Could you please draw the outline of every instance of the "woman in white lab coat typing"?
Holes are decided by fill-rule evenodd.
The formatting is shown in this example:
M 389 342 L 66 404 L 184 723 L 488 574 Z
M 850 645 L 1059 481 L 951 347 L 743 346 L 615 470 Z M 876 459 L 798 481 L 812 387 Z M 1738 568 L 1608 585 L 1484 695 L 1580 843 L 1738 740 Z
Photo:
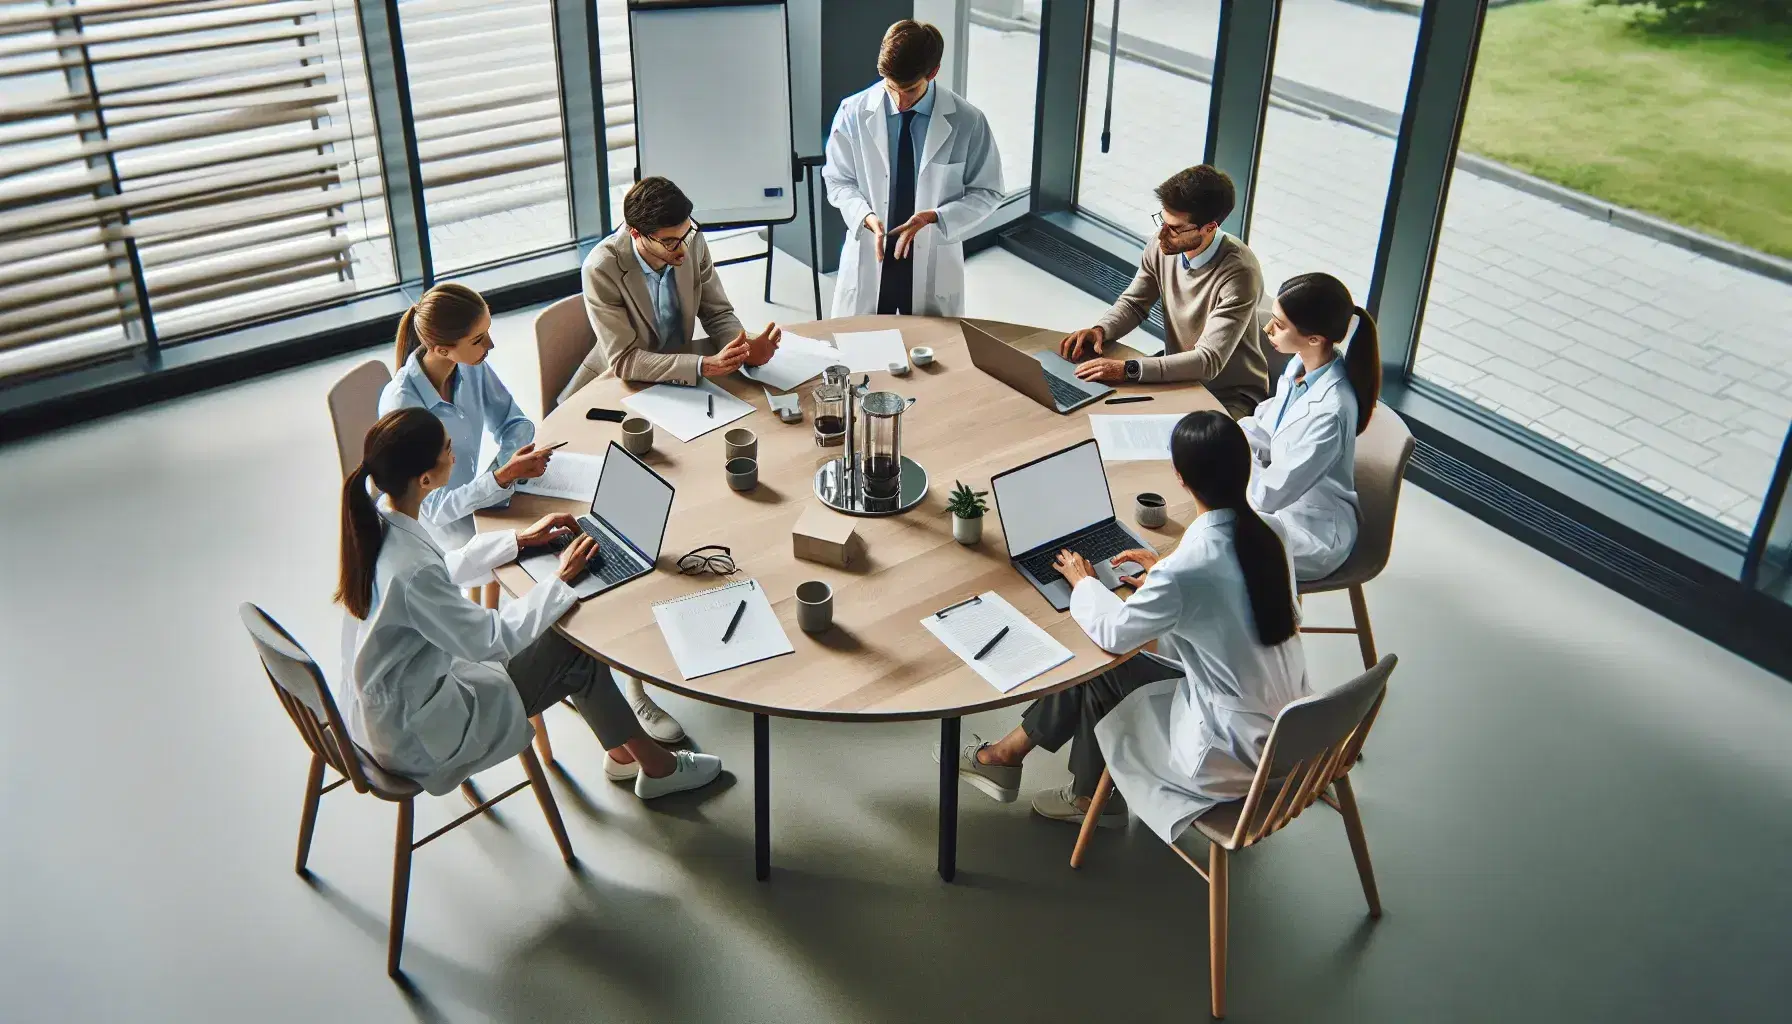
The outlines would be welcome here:
M 1318 580 L 1337 570 L 1351 553 L 1359 530 L 1359 509 L 1354 477 L 1356 437 L 1366 428 L 1379 397 L 1381 370 L 1377 325 L 1367 312 L 1356 306 L 1346 286 L 1332 275 L 1309 272 L 1282 284 L 1265 331 L 1276 350 L 1291 356 L 1274 393 L 1240 422 L 1256 458 L 1249 490 L 1250 504 L 1282 525 L 1298 580 Z M 1342 352 L 1338 351 L 1354 318 L 1356 326 Z
M 1171 841 L 1197 816 L 1221 802 L 1244 797 L 1276 715 L 1285 704 L 1309 693 L 1291 570 L 1276 526 L 1250 509 L 1246 495 L 1252 453 L 1238 425 L 1221 412 L 1196 412 L 1181 419 L 1172 433 L 1171 456 L 1178 478 L 1194 498 L 1196 517 L 1173 552 L 1161 558 L 1141 548 L 1115 556 L 1114 565 L 1132 559 L 1147 568 L 1126 601 L 1105 589 L 1082 556 L 1062 551 L 1056 567 L 1072 585 L 1071 614 L 1092 640 L 1108 651 L 1122 654 L 1156 639 L 1159 655 L 1143 653 L 1082 685 L 1034 702 L 1019 727 L 994 745 L 974 741 L 960 753 L 960 777 L 1002 801 L 1018 794 L 1022 759 L 1036 745 L 1053 751 L 1069 740 L 1072 785 L 1036 795 L 1031 806 L 1042 816 L 1079 824 L 1106 763 L 1125 802 L 1105 805 L 1099 825 L 1123 826 L 1128 805 L 1158 834 Z
M 537 584 L 527 595 L 495 611 L 468 601 L 458 588 L 515 559 L 520 549 L 548 544 L 577 530 L 571 515 L 547 516 L 525 531 L 482 533 L 463 547 L 445 552 L 417 519 L 426 502 L 454 475 L 455 447 L 439 419 L 419 409 L 400 409 L 383 416 L 366 436 L 363 462 L 344 482 L 338 600 L 346 609 L 341 701 L 350 735 L 384 768 L 413 779 L 431 793 L 444 794 L 475 773 L 517 755 L 533 736 L 528 718 L 569 697 L 607 750 L 606 775 L 618 781 L 633 777 L 637 795 L 645 799 L 702 786 L 716 778 L 722 764 L 715 756 L 663 749 L 646 736 L 610 677 L 609 669 L 551 630 L 555 622 L 578 602 L 569 582 L 584 572 L 593 544 L 580 535 L 562 553 L 559 577 Z M 386 496 L 377 507 L 367 490 L 369 480 Z

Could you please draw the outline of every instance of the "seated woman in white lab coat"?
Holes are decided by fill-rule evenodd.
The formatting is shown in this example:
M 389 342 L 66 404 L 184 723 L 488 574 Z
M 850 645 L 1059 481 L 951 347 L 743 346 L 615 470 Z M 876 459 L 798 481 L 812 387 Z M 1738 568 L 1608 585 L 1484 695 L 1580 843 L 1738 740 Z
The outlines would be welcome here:
M 382 415 L 400 408 L 421 408 L 440 418 L 461 457 L 448 480 L 424 500 L 417 517 L 444 548 L 458 548 L 474 539 L 474 512 L 510 501 L 515 483 L 545 474 L 551 454 L 532 445 L 535 430 L 489 362 L 491 317 L 485 301 L 476 291 L 454 282 L 433 286 L 400 318 L 396 346 L 397 373 L 382 392 L 378 409 Z M 665 744 L 684 740 L 684 728 L 651 699 L 638 679 L 624 677 L 630 705 L 649 736 Z M 497 607 L 498 593 L 494 579 L 472 574 L 465 581 L 469 587 L 487 585 L 483 597 L 486 607 Z M 476 466 L 482 440 L 488 432 L 499 448 L 495 460 L 483 471 Z
M 1380 394 L 1381 368 L 1377 328 L 1372 316 L 1355 304 L 1346 286 L 1332 275 L 1309 272 L 1281 285 L 1265 332 L 1278 351 L 1291 356 L 1274 393 L 1240 422 L 1256 459 L 1248 493 L 1253 506 L 1282 525 L 1298 580 L 1318 580 L 1337 570 L 1351 553 L 1359 530 L 1359 509 L 1354 477 L 1355 439 L 1367 426 Z M 1339 348 L 1354 318 L 1357 325 L 1341 355 Z
M 608 751 L 604 774 L 617 781 L 633 778 L 637 795 L 645 799 L 704 786 L 718 775 L 722 764 L 716 756 L 664 749 L 645 735 L 606 668 L 551 629 L 578 600 L 568 583 L 584 571 L 593 546 L 579 535 L 560 556 L 560 573 L 498 611 L 468 601 L 459 587 L 516 558 L 518 550 L 547 544 L 577 530 L 571 515 L 546 516 L 525 531 L 482 533 L 463 547 L 445 552 L 417 519 L 424 505 L 454 475 L 455 447 L 439 419 L 420 409 L 401 409 L 384 415 L 366 435 L 363 463 L 344 481 L 338 599 L 346 609 L 340 701 L 351 737 L 384 768 L 417 781 L 430 793 L 444 794 L 472 775 L 518 754 L 533 737 L 529 719 L 568 696 Z M 366 489 L 369 479 L 387 496 L 377 506 Z
M 1046 817 L 1080 824 L 1106 763 L 1123 798 L 1118 809 L 1110 799 L 1098 824 L 1116 828 L 1126 822 L 1127 805 L 1168 842 L 1211 806 L 1244 796 L 1276 715 L 1284 705 L 1309 693 L 1290 566 L 1277 527 L 1250 509 L 1246 495 L 1252 456 L 1241 429 L 1223 412 L 1196 412 L 1178 421 L 1171 438 L 1172 461 L 1181 483 L 1194 496 L 1196 517 L 1173 552 L 1161 558 L 1140 548 L 1115 556 L 1114 565 L 1132 559 L 1147 569 L 1125 602 L 1104 587 L 1082 556 L 1062 551 L 1056 566 L 1072 585 L 1071 614 L 1093 641 L 1118 654 L 1157 640 L 1159 655 L 1143 653 L 1084 684 L 1033 702 L 1018 728 L 993 745 L 974 740 L 959 754 L 960 777 L 999 800 L 1012 801 L 1018 795 L 1022 760 L 1035 746 L 1053 750 L 1070 741 L 1071 786 L 1035 795 L 1032 809 Z

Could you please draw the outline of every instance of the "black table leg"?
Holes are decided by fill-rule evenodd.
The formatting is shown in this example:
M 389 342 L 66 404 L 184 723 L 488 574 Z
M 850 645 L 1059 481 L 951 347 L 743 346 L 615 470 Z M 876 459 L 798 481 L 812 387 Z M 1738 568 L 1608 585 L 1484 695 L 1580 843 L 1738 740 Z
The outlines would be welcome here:
M 768 880 L 770 869 L 770 822 L 769 809 L 770 789 L 769 766 L 769 716 L 755 713 L 754 718 L 755 860 L 756 878 L 761 881 Z
M 960 743 L 960 719 L 955 717 L 941 719 L 938 872 L 943 881 L 954 881 L 956 866 L 956 840 L 959 789 L 957 763 Z

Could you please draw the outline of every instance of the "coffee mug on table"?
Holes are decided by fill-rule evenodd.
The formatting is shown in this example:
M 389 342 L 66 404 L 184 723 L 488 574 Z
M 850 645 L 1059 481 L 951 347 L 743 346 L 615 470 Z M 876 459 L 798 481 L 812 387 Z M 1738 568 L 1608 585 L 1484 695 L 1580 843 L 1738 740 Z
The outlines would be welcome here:
M 827 583 L 820 581 L 810 581 L 799 584 L 796 590 L 799 626 L 806 633 L 818 633 L 830 628 L 832 617 L 832 590 Z
M 622 421 L 622 446 L 629 452 L 637 456 L 644 456 L 652 449 L 653 439 L 653 429 L 651 421 L 641 416 L 630 416 Z
M 935 358 L 933 348 L 925 346 L 918 346 L 910 350 L 910 357 L 915 366 L 926 366 L 931 364 Z
M 757 438 L 752 430 L 744 428 L 729 429 L 724 435 L 725 453 L 725 461 L 731 461 L 738 458 L 757 459 Z
M 739 457 L 728 460 L 725 465 L 725 470 L 729 487 L 737 491 L 743 492 L 752 490 L 757 485 L 757 461 L 749 457 Z
M 1135 518 L 1140 526 L 1153 529 L 1163 527 L 1167 521 L 1166 505 L 1165 500 L 1161 495 L 1149 491 L 1136 495 Z

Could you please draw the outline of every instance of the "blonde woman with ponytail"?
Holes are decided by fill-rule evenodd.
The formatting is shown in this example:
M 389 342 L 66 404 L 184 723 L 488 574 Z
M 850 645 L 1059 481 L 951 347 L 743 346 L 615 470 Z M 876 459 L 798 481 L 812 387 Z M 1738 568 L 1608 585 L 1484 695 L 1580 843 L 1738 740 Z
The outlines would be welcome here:
M 362 464 L 345 481 L 342 492 L 338 600 L 346 609 L 340 702 L 350 736 L 384 768 L 412 779 L 433 794 L 446 794 L 472 775 L 518 754 L 531 740 L 530 718 L 568 697 L 607 750 L 604 774 L 615 781 L 631 780 L 643 800 L 705 785 L 719 774 L 722 762 L 712 755 L 667 751 L 644 733 L 607 668 L 551 629 L 579 600 L 569 583 L 585 571 L 595 547 L 566 513 L 544 517 L 526 530 L 481 533 L 463 547 L 445 551 L 417 517 L 453 476 L 456 447 L 440 420 L 420 409 L 401 409 L 384 415 L 367 434 Z M 458 588 L 515 559 L 522 550 L 549 545 L 569 535 L 574 538 L 560 554 L 560 572 L 499 611 L 467 601 Z M 378 505 L 368 494 L 369 479 L 384 495 Z
M 1280 288 L 1266 332 L 1277 351 L 1292 356 L 1273 395 L 1240 422 L 1256 458 L 1249 491 L 1252 505 L 1284 526 L 1297 579 L 1312 580 L 1328 576 L 1344 563 L 1357 539 L 1359 508 L 1354 483 L 1355 438 L 1366 428 L 1380 394 L 1381 368 L 1377 329 L 1373 318 L 1353 301 L 1345 284 L 1329 274 L 1309 273 L 1290 279 Z
M 382 415 L 401 408 L 421 408 L 437 416 L 465 459 L 457 463 L 455 472 L 421 510 L 420 520 L 449 547 L 466 544 L 474 535 L 472 516 L 477 510 L 508 502 L 518 481 L 536 478 L 545 473 L 550 454 L 533 448 L 534 427 L 486 359 L 493 347 L 490 335 L 491 315 L 481 295 L 463 285 L 445 282 L 430 289 L 400 319 L 396 344 L 396 374 L 382 393 L 378 409 Z M 496 442 L 499 454 L 490 466 L 481 472 L 476 464 L 482 438 L 488 432 Z

